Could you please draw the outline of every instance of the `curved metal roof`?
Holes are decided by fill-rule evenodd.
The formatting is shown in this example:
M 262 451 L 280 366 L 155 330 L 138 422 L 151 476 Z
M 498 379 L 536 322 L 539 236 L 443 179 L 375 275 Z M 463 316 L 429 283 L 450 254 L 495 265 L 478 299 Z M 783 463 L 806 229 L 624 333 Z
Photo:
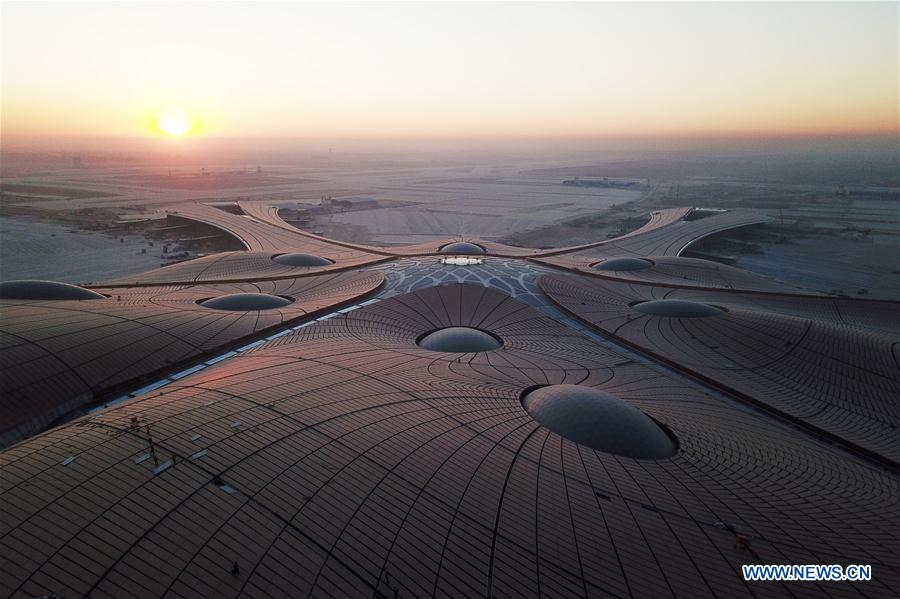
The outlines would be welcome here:
M 698 302 L 686 300 L 666 299 L 653 300 L 637 303 L 632 306 L 635 310 L 649 315 L 680 318 L 694 318 L 716 316 L 722 314 L 723 310 L 714 306 Z

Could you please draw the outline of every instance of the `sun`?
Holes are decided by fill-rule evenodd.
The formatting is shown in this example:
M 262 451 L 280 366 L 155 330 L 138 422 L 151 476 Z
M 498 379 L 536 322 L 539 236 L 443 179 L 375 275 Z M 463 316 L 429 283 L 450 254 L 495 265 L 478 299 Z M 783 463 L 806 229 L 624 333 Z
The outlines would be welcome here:
M 157 126 L 160 131 L 168 135 L 175 137 L 180 137 L 190 132 L 193 128 L 193 123 L 189 115 L 184 109 L 173 107 L 160 111 L 157 115 Z

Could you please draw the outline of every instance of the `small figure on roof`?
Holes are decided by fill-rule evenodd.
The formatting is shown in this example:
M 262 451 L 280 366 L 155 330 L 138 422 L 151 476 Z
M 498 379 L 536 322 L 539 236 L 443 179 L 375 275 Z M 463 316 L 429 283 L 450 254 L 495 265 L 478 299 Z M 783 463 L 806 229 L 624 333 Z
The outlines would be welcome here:
M 737 550 L 744 551 L 748 549 L 749 545 L 749 539 L 744 535 L 738 534 L 735 539 L 734 548 Z
M 239 564 L 235 561 L 232 566 L 231 573 L 233 576 L 238 577 L 240 576 L 240 569 Z

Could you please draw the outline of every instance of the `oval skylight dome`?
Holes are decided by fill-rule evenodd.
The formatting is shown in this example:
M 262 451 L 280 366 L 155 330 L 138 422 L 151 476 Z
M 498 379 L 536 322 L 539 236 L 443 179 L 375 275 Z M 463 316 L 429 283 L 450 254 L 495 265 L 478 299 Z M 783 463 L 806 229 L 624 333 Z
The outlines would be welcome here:
M 476 328 L 455 326 L 435 330 L 425 334 L 416 341 L 419 346 L 429 350 L 442 352 L 463 353 L 488 351 L 496 349 L 502 346 L 502 342 L 498 337 Z
M 286 266 L 297 267 L 312 267 L 325 266 L 335 263 L 331 260 L 317 255 L 302 253 L 285 253 L 273 257 L 273 261 Z
M 522 399 L 523 406 L 535 421 L 559 435 L 577 443 L 605 452 L 631 458 L 658 459 L 673 456 L 677 449 L 676 443 L 655 421 L 630 403 L 609 393 L 591 387 L 567 384 L 540 387 L 525 394 Z
M 282 307 L 291 304 L 293 300 L 278 296 L 260 293 L 236 293 L 212 298 L 199 302 L 202 306 L 213 309 L 235 311 L 255 311 L 273 309 Z
M 476 244 L 468 242 L 455 242 L 444 245 L 440 249 L 440 253 L 447 254 L 486 254 L 487 252 L 485 248 Z
M 37 300 L 80 300 L 105 299 L 105 296 L 88 289 L 74 285 L 60 282 L 41 280 L 11 280 L 0 284 L 0 299 Z

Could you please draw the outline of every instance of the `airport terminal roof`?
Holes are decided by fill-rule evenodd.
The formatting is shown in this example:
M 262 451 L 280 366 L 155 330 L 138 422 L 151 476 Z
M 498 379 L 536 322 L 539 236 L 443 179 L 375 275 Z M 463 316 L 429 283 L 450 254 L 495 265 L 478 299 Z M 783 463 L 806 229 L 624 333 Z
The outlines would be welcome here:
M 92 287 L 96 299 L 0 299 L 2 439 L 0 457 L 0 595 L 14 597 L 297 596 L 891 597 L 900 595 L 899 512 L 900 426 L 900 303 L 817 295 L 736 268 L 679 256 L 690 244 L 714 232 L 761 222 L 757 214 L 735 211 L 689 221 L 690 208 L 657 211 L 644 227 L 624 237 L 555 251 L 517 248 L 479 239 L 457 238 L 395 248 L 377 248 L 339 242 L 296 230 L 263 203 L 239 203 L 243 216 L 201 204 L 173 207 L 171 214 L 213 225 L 242 240 L 248 251 L 218 254 Z M 872 564 L 875 579 L 866 583 L 748 583 L 739 568 L 748 563 Z M 440 247 L 455 242 L 475 243 L 488 251 L 477 264 L 441 264 Z M 235 295 L 273 298 L 286 305 L 217 310 L 200 304 Z M 647 313 L 647 306 L 685 305 L 714 309 L 709 319 Z M 319 256 L 334 263 L 315 267 L 279 264 L 272 256 L 295 253 Z M 618 258 L 648 260 L 640 270 L 595 270 L 591 265 Z M 433 351 L 421 345 L 425 339 L 485 344 Z
M 897 302 L 870 302 L 864 311 L 858 301 L 839 298 L 807 298 L 710 290 L 683 289 L 553 275 L 541 278 L 540 286 L 557 304 L 615 338 L 702 377 L 745 398 L 804 423 L 812 429 L 861 450 L 887 463 L 900 464 L 897 426 L 900 421 L 900 368 L 898 364 Z M 866 313 L 860 321 L 844 308 L 854 304 L 856 313 Z M 661 308 L 647 311 L 647 305 Z
M 2 366 L 0 381 L 0 409 L 4 415 L 0 429 L 0 445 L 7 445 L 35 433 L 57 419 L 130 382 L 136 384 L 161 371 L 170 370 L 246 340 L 310 314 L 359 298 L 381 286 L 383 276 L 373 273 L 324 274 L 318 277 L 251 283 L 99 289 L 110 296 L 100 300 L 0 301 L 0 330 Z M 294 298 L 294 302 L 276 296 L 282 306 L 257 312 L 217 310 L 196 302 L 233 294 L 262 292 Z
M 695 318 L 716 316 L 722 313 L 722 309 L 714 306 L 698 302 L 688 300 L 668 299 L 660 299 L 656 300 L 640 301 L 630 306 L 639 312 L 650 315 L 677 318 Z
M 603 260 L 593 265 L 594 270 L 609 271 L 623 271 L 642 270 L 653 266 L 653 262 L 643 258 L 625 257 L 611 257 Z

